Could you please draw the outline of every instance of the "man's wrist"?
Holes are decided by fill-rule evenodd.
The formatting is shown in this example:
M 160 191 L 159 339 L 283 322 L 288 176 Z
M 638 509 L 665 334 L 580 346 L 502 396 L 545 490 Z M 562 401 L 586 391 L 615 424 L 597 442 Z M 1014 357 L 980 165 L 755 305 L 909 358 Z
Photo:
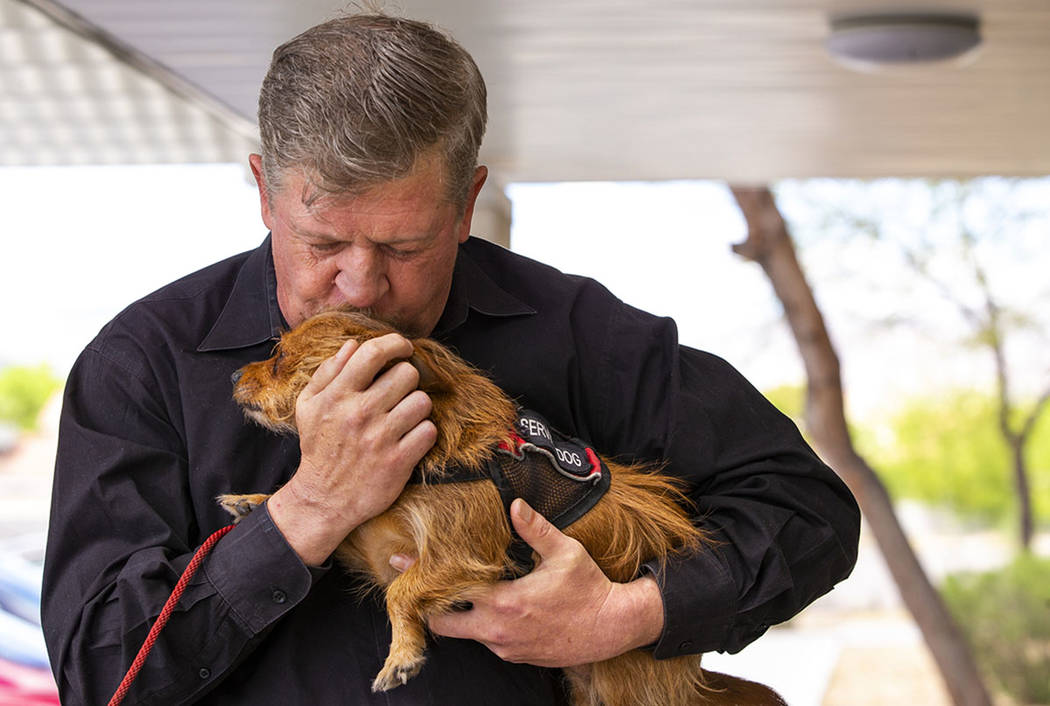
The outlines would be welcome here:
M 341 524 L 318 504 L 297 491 L 294 479 L 284 486 L 268 499 L 267 504 L 271 520 L 306 566 L 319 566 L 325 562 L 339 544 L 353 528 L 341 529 Z
M 624 584 L 614 584 L 614 591 L 618 594 L 615 608 L 617 615 L 609 616 L 623 628 L 623 652 L 657 643 L 662 633 L 664 622 L 664 606 L 659 586 L 652 576 L 646 575 Z

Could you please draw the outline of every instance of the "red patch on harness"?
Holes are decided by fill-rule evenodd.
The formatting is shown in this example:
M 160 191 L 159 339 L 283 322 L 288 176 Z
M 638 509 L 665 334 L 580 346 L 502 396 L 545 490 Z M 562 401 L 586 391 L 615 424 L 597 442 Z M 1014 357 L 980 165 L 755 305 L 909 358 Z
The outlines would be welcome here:
M 547 457 L 552 467 L 561 475 L 576 481 L 587 482 L 594 482 L 601 478 L 602 472 L 601 462 L 594 451 L 577 440 L 568 438 L 553 430 L 542 416 L 528 410 L 522 410 L 517 421 L 517 431 L 511 433 L 510 437 L 499 444 L 499 450 L 509 454 L 520 460 L 528 453 L 537 453 Z

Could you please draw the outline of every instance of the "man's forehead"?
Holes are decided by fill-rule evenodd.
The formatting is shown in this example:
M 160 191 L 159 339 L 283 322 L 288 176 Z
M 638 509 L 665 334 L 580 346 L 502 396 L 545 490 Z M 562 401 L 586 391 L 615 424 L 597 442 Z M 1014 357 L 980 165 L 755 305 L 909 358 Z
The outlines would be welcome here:
M 293 164 L 280 168 L 279 182 L 282 191 L 298 192 L 298 201 L 308 207 L 354 200 L 384 190 L 393 185 L 409 184 L 417 191 L 424 191 L 427 197 L 435 201 L 451 201 L 448 190 L 449 174 L 445 157 L 439 144 L 418 153 L 412 165 L 407 172 L 396 174 L 390 177 L 349 184 L 342 184 L 334 189 L 330 181 L 312 164 Z
M 306 205 L 290 191 L 277 197 L 275 215 L 288 231 L 297 237 L 320 242 L 351 242 L 361 238 L 378 244 L 393 245 L 418 244 L 432 241 L 456 219 L 456 209 L 446 200 L 434 201 L 418 197 L 399 199 L 395 193 L 377 199 L 369 195 L 333 195 Z

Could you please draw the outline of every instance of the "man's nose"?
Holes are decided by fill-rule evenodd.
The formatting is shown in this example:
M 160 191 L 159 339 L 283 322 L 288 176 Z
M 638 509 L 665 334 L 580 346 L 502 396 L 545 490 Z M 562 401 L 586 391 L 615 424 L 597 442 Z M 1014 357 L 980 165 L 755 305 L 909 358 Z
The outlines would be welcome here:
M 340 263 L 340 270 L 335 279 L 335 283 L 349 306 L 360 308 L 373 307 L 383 296 L 390 287 L 386 277 L 384 256 L 374 248 L 364 247 L 349 247 Z

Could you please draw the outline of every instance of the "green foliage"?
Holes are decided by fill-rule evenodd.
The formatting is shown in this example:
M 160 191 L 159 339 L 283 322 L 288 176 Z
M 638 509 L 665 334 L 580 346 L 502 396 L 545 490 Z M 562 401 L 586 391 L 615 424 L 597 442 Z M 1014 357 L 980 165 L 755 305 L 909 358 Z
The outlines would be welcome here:
M 41 410 L 52 394 L 62 386 L 62 381 L 55 377 L 47 365 L 36 366 L 11 366 L 0 371 L 0 420 L 11 422 L 24 430 L 34 429 Z
M 908 497 L 949 508 L 964 517 L 990 523 L 1008 523 L 1017 516 L 1017 506 L 1011 454 L 999 431 L 996 401 L 992 396 L 964 390 L 939 399 L 921 399 L 908 403 L 892 420 L 886 434 L 862 434 L 858 439 L 860 451 L 868 457 L 895 498 Z M 1050 415 L 1044 412 L 1032 434 L 1026 452 L 1034 514 L 1037 522 L 1047 523 L 1050 519 Z
M 942 589 L 945 600 L 970 642 L 979 665 L 989 679 L 1019 703 L 1050 704 L 1050 560 L 1023 554 L 1010 565 L 999 571 L 975 574 L 961 574 L 948 577 Z
M 805 399 L 806 391 L 804 385 L 791 385 L 785 384 L 762 392 L 764 396 L 782 413 L 794 421 L 797 426 L 802 426 L 805 412 Z

